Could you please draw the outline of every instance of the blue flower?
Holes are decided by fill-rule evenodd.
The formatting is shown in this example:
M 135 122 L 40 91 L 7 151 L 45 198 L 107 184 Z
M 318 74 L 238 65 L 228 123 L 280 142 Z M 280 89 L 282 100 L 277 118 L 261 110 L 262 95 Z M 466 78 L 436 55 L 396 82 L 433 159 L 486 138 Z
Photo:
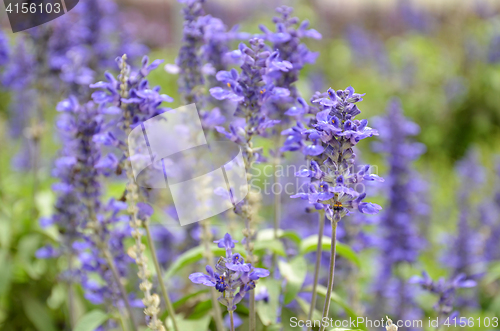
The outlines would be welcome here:
M 269 276 L 269 271 L 261 268 L 255 268 L 250 264 L 246 263 L 239 253 L 233 253 L 232 250 L 235 246 L 236 241 L 232 240 L 231 235 L 227 234 L 222 239 L 215 241 L 219 248 L 226 248 L 226 257 L 221 257 L 215 266 L 215 270 L 210 266 L 206 266 L 207 274 L 201 273 L 193 273 L 188 277 L 194 283 L 212 287 L 222 294 L 219 298 L 219 302 L 227 307 L 228 311 L 235 311 L 237 303 L 241 301 L 247 292 L 253 290 L 258 279 Z
M 309 128 L 307 128 L 299 121 L 296 126 L 282 132 L 282 135 L 288 135 L 287 139 L 282 150 L 299 150 L 310 160 L 309 169 L 301 171 L 298 176 L 312 178 L 307 192 L 300 192 L 291 197 L 305 199 L 316 207 L 327 209 L 327 215 L 337 221 L 354 210 L 364 214 L 377 214 L 382 208 L 374 203 L 362 202 L 366 195 L 365 193 L 360 195 L 354 188 L 365 180 L 374 181 L 384 181 L 378 175 L 369 173 L 370 167 L 365 167 L 359 172 L 352 172 L 355 156 L 352 148 L 361 140 L 378 134 L 377 131 L 367 126 L 368 120 L 359 120 L 354 117 L 360 113 L 355 103 L 360 102 L 363 95 L 355 93 L 353 87 L 349 87 L 344 90 L 335 91 L 330 89 L 325 93 L 316 93 L 312 98 L 312 103 L 320 106 L 313 112 L 317 115 L 309 120 Z

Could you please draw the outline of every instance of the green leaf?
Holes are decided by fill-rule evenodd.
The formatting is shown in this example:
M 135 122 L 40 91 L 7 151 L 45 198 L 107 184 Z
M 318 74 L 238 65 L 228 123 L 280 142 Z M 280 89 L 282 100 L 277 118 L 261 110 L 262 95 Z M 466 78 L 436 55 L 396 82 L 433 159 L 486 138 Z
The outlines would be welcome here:
M 10 247 L 11 240 L 13 239 L 12 236 L 11 221 L 10 223 L 8 219 L 1 217 L 0 218 L 0 247 L 4 248 L 6 249 Z
M 286 305 L 293 301 L 297 296 L 301 289 L 307 274 L 307 263 L 304 257 L 300 255 L 292 259 L 289 263 L 280 260 L 278 265 L 280 272 L 283 276 L 287 282 L 286 284 L 284 296 L 284 304 Z
M 278 238 L 285 238 L 289 239 L 294 242 L 299 246 L 302 240 L 302 239 L 299 234 L 294 231 L 290 230 L 286 230 L 278 229 Z M 265 241 L 274 239 L 274 229 L 263 229 L 258 232 L 256 241 Z
M 292 322 L 296 317 L 297 319 L 297 312 L 294 310 L 290 309 L 286 307 L 282 307 L 281 316 L 282 327 L 283 327 L 282 331 L 297 331 L 297 328 L 293 326 Z
M 35 200 L 35 204 L 41 216 L 50 216 L 53 212 L 56 197 L 54 192 L 51 190 L 43 190 L 45 191 L 38 192 L 36 195 Z
M 41 239 L 40 235 L 34 233 L 23 236 L 20 240 L 18 244 L 18 253 L 16 256 L 17 262 L 22 269 L 33 279 L 39 279 L 44 271 L 40 267 L 41 262 L 44 264 L 41 260 L 35 259 L 35 252 L 41 245 L 40 243 Z
M 345 312 L 351 319 L 356 320 L 357 320 L 357 315 L 354 311 L 339 295 L 332 291 L 331 296 L 331 302 L 336 304 L 343 308 Z M 317 286 L 317 290 L 316 291 L 318 295 L 324 298 L 326 297 L 327 288 L 323 286 L 318 284 Z M 312 291 L 312 287 L 310 286 L 306 288 L 305 287 L 304 292 L 308 292 Z M 362 326 L 363 324 L 362 330 L 366 330 L 366 326 L 365 328 L 363 323 Z M 359 324 L 358 327 L 360 326 Z
M 299 297 L 296 298 L 297 302 L 306 316 L 308 316 L 309 312 L 310 304 L 303 299 Z M 322 319 L 322 313 L 320 312 L 316 309 L 313 310 L 312 320 L 314 321 L 318 321 Z
M 300 298 L 296 298 L 299 305 L 303 311 L 306 316 L 308 315 L 310 306 L 309 303 L 304 300 Z M 312 321 L 321 321 L 322 319 L 322 313 L 320 312 L 316 309 L 314 309 L 313 312 Z M 334 329 L 326 329 L 329 331 L 351 331 L 349 330 L 356 331 L 362 331 L 364 330 L 356 329 L 336 328 L 332 328 Z
M 0 273 L 0 298 L 2 298 L 9 290 L 13 274 L 12 270 L 13 266 L 12 262 L 9 256 L 9 253 L 7 249 L 0 249 L 0 265 L 2 266 L 2 270 Z
M 191 249 L 185 252 L 178 257 L 170 266 L 167 270 L 164 275 L 164 279 L 170 279 L 177 272 L 183 268 L 196 262 L 200 261 L 203 257 L 204 248 L 200 246 Z M 212 251 L 216 255 L 225 255 L 225 250 L 214 245 L 213 244 Z
M 209 289 L 202 289 L 204 290 L 200 290 L 193 293 L 191 293 L 181 298 L 173 303 L 173 307 L 177 309 L 178 308 L 179 308 L 185 303 L 189 300 L 196 297 L 209 291 Z
M 24 295 L 22 303 L 23 303 L 23 308 L 28 318 L 35 326 L 37 330 L 42 331 L 56 331 L 56 328 L 50 316 L 49 310 L 41 303 L 28 295 Z
M 109 319 L 109 315 L 104 312 L 100 310 L 92 310 L 84 315 L 81 319 L 79 319 L 73 331 L 93 331 L 102 324 Z
M 269 326 L 276 323 L 277 319 L 277 315 L 279 303 L 279 299 L 281 286 L 281 281 L 276 279 L 266 278 L 259 281 L 255 290 L 257 294 L 262 286 L 268 289 L 269 299 L 267 303 L 263 300 L 257 301 L 256 304 L 256 309 L 260 319 L 265 326 Z
M 211 299 L 207 299 L 197 303 L 194 309 L 190 315 L 190 318 L 195 319 L 199 319 L 211 314 L 212 307 L 212 303 Z
M 64 285 L 62 284 L 56 284 L 52 289 L 51 294 L 47 300 L 47 305 L 52 309 L 57 309 L 65 302 L 68 295 L 68 293 Z
M 177 317 L 176 321 L 178 325 L 179 330 L 208 330 L 209 325 L 211 320 L 211 315 L 209 314 L 201 318 L 197 319 L 184 319 Z M 173 326 L 172 322 L 170 318 L 167 319 L 167 324 L 170 330 L 173 330 Z
M 283 243 L 279 240 L 274 239 L 272 240 L 260 241 L 256 241 L 254 244 L 254 252 L 259 253 L 266 250 L 269 250 L 278 255 L 286 257 L 286 254 L 285 249 Z
M 338 256 L 342 256 L 355 264 L 360 268 L 361 264 L 360 260 L 357 254 L 348 246 L 337 241 L 336 246 L 336 252 Z M 316 251 L 317 247 L 318 235 L 313 235 L 308 237 L 303 240 L 300 246 L 299 252 L 303 255 L 311 252 Z M 322 251 L 330 251 L 331 247 L 331 238 L 329 237 L 323 236 L 322 241 Z
M 500 262 L 494 262 L 489 265 L 487 274 L 486 275 L 483 280 L 483 281 L 485 284 L 489 284 L 495 282 L 495 281 L 500 279 Z

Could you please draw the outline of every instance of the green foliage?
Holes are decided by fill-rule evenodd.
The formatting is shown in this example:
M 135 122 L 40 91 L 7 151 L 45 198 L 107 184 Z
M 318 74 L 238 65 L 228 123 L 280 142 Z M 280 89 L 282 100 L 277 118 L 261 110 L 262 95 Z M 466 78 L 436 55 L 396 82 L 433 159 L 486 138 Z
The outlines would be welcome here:
M 342 243 L 336 242 L 336 251 L 338 255 L 345 258 L 356 265 L 356 266 L 361 267 L 361 263 L 356 253 L 348 246 Z M 317 247 L 318 237 L 317 235 L 312 235 L 302 240 L 299 252 L 304 255 L 305 254 L 316 251 Z M 324 236 L 322 239 L 322 250 L 329 252 L 331 249 L 331 238 Z
M 97 309 L 89 312 L 82 317 L 77 323 L 73 331 L 92 331 L 101 325 L 109 319 L 109 315 L 102 311 Z
M 276 279 L 269 278 L 265 278 L 260 280 L 255 290 L 259 291 L 260 287 L 265 287 L 269 294 L 269 299 L 267 303 L 263 300 L 256 302 L 256 307 L 257 313 L 260 319 L 265 326 L 269 326 L 277 322 L 277 315 L 279 304 L 279 298 L 281 290 L 281 281 Z
M 171 277 L 178 272 L 183 268 L 191 265 L 203 259 L 203 254 L 204 248 L 200 246 L 197 246 L 185 252 L 176 258 L 167 270 L 163 276 L 167 279 Z M 225 250 L 216 246 L 211 247 L 212 251 L 217 255 L 221 255 L 225 254 Z
M 299 255 L 291 260 L 289 263 L 283 261 L 279 261 L 279 269 L 281 274 L 286 281 L 286 285 L 284 293 L 284 304 L 286 305 L 290 303 L 294 300 L 301 289 L 307 274 L 307 262 L 304 257 Z
M 48 311 L 47 307 L 38 301 L 33 298 L 29 295 L 26 295 L 22 300 L 24 310 L 28 318 L 35 326 L 39 331 L 55 331 L 57 330 L 52 320 Z M 84 329 L 80 330 L 76 330 L 78 331 L 93 330 L 91 329 Z

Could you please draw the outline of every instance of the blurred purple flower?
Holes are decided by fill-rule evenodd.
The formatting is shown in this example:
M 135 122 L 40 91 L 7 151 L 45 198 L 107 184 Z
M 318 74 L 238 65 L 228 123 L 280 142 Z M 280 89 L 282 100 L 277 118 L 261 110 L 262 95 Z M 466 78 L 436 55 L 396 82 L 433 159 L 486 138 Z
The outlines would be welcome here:
M 405 280 L 395 274 L 395 270 L 403 263 L 412 263 L 416 262 L 419 251 L 423 246 L 423 242 L 418 231 L 417 225 L 419 214 L 417 207 L 415 194 L 417 190 L 414 186 L 419 184 L 419 178 L 411 166 L 411 162 L 421 155 L 425 150 L 425 146 L 421 144 L 410 140 L 410 137 L 417 135 L 420 130 L 419 126 L 405 117 L 399 100 L 393 99 L 389 103 L 385 117 L 374 118 L 374 124 L 377 129 L 384 133 L 379 142 L 373 143 L 373 149 L 377 152 L 387 153 L 389 172 L 384 186 L 389 198 L 388 205 L 380 219 L 379 225 L 380 236 L 376 242 L 380 252 L 379 262 L 380 268 L 374 284 L 376 297 L 378 303 L 374 311 L 375 315 L 388 309 L 392 302 L 396 310 L 398 319 L 418 318 L 421 313 L 413 308 L 413 295 L 408 287 L 403 286 Z M 400 292 L 391 291 L 390 286 L 401 288 Z
M 409 282 L 411 284 L 418 284 L 426 291 L 438 295 L 438 300 L 433 309 L 438 313 L 439 318 L 445 317 L 443 320 L 454 315 L 458 314 L 458 312 L 453 312 L 454 303 L 456 295 L 456 291 L 460 288 L 471 288 L 476 286 L 476 282 L 468 279 L 462 274 L 457 275 L 452 280 L 448 281 L 441 277 L 437 282 L 433 281 L 426 272 L 422 272 L 422 277 L 416 276 L 412 277 Z

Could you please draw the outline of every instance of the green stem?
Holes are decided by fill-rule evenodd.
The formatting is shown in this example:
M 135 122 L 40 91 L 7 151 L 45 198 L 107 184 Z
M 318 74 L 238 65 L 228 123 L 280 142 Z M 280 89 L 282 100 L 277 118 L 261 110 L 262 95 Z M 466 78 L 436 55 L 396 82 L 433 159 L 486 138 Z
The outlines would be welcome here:
M 202 220 L 201 224 L 203 231 L 202 236 L 202 240 L 204 251 L 205 257 L 207 264 L 211 264 L 214 258 L 212 251 L 210 246 L 212 238 L 212 234 L 210 230 L 210 220 Z M 212 301 L 213 316 L 216 326 L 217 331 L 224 331 L 224 323 L 222 317 L 222 313 L 218 299 L 218 295 L 215 288 L 211 287 L 210 290 L 211 301 Z
M 120 313 L 119 315 L 119 319 L 120 325 L 123 331 L 126 331 L 127 330 L 126 323 L 125 323 L 122 315 Z
M 74 280 L 70 279 L 68 285 L 68 306 L 69 314 L 70 330 L 73 330 L 75 326 L 75 322 L 76 322 L 74 314 L 74 294 L 73 281 Z M 73 266 L 73 257 L 71 253 L 70 253 L 68 257 L 68 268 L 71 273 Z
M 323 319 L 328 317 L 331 299 L 331 295 L 333 287 L 334 281 L 335 258 L 336 256 L 336 233 L 338 221 L 332 220 L 331 249 L 328 286 L 325 301 L 323 313 Z M 324 331 L 327 326 L 322 324 L 321 331 Z
M 161 268 L 159 264 L 155 247 L 152 237 L 149 225 L 149 220 L 144 222 L 144 227 L 146 231 L 148 245 L 150 248 L 152 257 L 160 286 L 166 305 L 166 309 L 172 320 L 173 327 L 175 331 L 179 331 L 176 320 L 175 313 L 172 303 L 169 297 L 167 289 L 163 278 L 163 274 Z
M 32 218 L 35 219 L 37 218 L 36 195 L 37 197 L 38 188 L 39 184 L 38 167 L 39 167 L 38 162 L 38 157 L 39 141 L 37 137 L 34 137 L 29 139 L 33 140 L 32 141 L 32 149 L 31 153 L 32 161 L 33 183 L 32 192 L 32 206 L 31 210 Z
M 255 291 L 253 290 L 254 291 L 250 291 L 249 311 L 249 317 L 250 315 L 249 324 L 249 331 L 255 331 L 256 329 L 256 321 L 255 302 Z
M 244 234 L 246 238 L 245 247 L 246 251 L 248 255 L 247 258 L 249 263 L 253 265 L 255 264 L 253 253 L 253 244 L 249 242 L 252 235 L 251 222 L 253 221 L 250 219 L 251 215 L 250 213 L 247 213 L 245 220 L 245 227 Z M 255 291 L 250 291 L 249 310 L 249 331 L 255 331 L 256 325 L 255 299 Z M 247 206 L 249 206 L 248 200 L 246 200 Z
M 222 316 L 222 312 L 220 308 L 220 305 L 218 301 L 218 295 L 215 289 L 216 288 L 212 288 L 211 287 L 210 292 L 213 308 L 213 316 L 216 326 L 217 331 L 224 331 L 224 323 L 221 316 Z
M 279 236 L 278 237 L 278 233 L 280 225 L 281 213 L 281 192 L 275 194 L 272 187 L 271 189 L 273 191 L 274 199 L 274 239 L 277 240 Z M 280 164 L 280 159 L 278 155 L 275 155 L 273 162 L 273 186 L 279 186 L 279 179 L 276 173 L 278 165 Z M 276 270 L 278 265 L 278 258 L 277 254 L 273 251 L 273 265 L 272 269 L 273 274 L 276 274 Z M 278 136 L 275 142 L 275 152 L 278 153 L 280 142 L 280 136 Z
M 230 319 L 230 330 L 233 331 L 234 331 L 234 324 L 233 311 L 231 310 L 229 311 Z
M 316 254 L 316 260 L 315 264 L 314 277 L 312 291 L 312 297 L 309 311 L 308 316 L 308 320 L 312 320 L 313 312 L 315 308 L 316 304 L 317 294 L 317 289 L 319 274 L 320 267 L 321 263 L 322 243 L 324 228 L 325 221 L 324 210 L 320 210 L 318 214 L 319 214 L 319 219 L 318 240 Z M 309 331 L 311 330 L 311 325 L 306 329 Z
M 126 291 L 122 283 L 113 258 L 108 248 L 106 243 L 101 240 L 99 234 L 99 226 L 100 226 L 90 201 L 86 200 L 85 203 L 90 221 L 87 226 L 91 232 L 102 255 L 105 259 L 110 270 L 111 270 L 113 278 L 118 287 L 121 296 L 123 301 L 131 322 L 133 331 L 137 331 L 137 325 L 133 313 L 133 311 L 130 305 Z M 124 318 L 123 317 L 119 309 L 120 318 Z

